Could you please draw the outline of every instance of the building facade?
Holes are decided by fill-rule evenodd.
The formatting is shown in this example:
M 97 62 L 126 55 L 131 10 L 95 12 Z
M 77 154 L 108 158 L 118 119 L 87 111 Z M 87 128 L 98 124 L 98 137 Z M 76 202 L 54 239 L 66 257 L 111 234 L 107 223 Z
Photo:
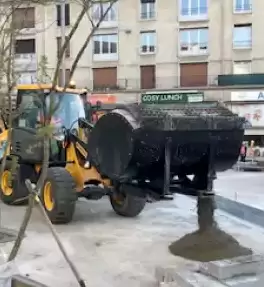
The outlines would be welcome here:
M 231 82 L 233 75 L 245 75 L 253 73 L 264 73 L 264 36 L 262 38 L 264 1 L 259 0 L 119 0 L 110 11 L 84 52 L 74 76 L 77 85 L 98 91 L 111 90 L 126 92 L 133 95 L 142 89 L 149 90 L 153 89 L 170 90 L 189 87 L 191 89 L 199 87 L 214 86 L 219 85 L 219 75 L 224 75 Z M 23 25 L 25 25 L 17 39 L 16 51 L 17 67 L 21 72 L 21 82 L 28 81 L 35 78 L 36 73 L 41 57 L 46 56 L 49 73 L 53 72 L 56 65 L 58 47 L 61 45 L 60 8 L 54 4 L 43 6 L 36 6 L 29 10 L 17 9 L 17 19 L 25 18 Z M 66 66 L 69 70 L 79 50 L 92 28 L 89 18 L 85 16 L 72 39 L 66 53 Z M 80 4 L 74 1 L 67 4 L 65 13 L 66 33 L 70 30 L 80 11 Z M 231 91 L 208 91 L 206 96 L 223 100 L 230 100 Z M 100 18 L 101 9 L 107 9 L 107 3 L 102 6 L 94 6 L 90 14 L 95 22 Z M 29 61 L 31 64 L 25 68 Z

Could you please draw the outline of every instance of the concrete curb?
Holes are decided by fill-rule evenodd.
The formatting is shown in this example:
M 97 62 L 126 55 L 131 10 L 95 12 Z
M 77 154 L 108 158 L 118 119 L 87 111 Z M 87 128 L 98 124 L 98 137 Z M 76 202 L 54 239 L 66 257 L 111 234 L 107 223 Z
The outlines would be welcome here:
M 249 222 L 264 228 L 264 210 L 259 209 L 245 204 L 234 200 L 229 199 L 219 195 L 216 195 L 215 197 L 217 208 L 238 218 Z
M 264 167 L 263 165 L 259 165 L 257 162 L 253 163 L 252 163 L 248 162 L 250 163 L 245 163 L 235 164 L 232 168 L 233 170 L 240 171 L 247 171 L 258 172 L 262 172 L 264 171 Z

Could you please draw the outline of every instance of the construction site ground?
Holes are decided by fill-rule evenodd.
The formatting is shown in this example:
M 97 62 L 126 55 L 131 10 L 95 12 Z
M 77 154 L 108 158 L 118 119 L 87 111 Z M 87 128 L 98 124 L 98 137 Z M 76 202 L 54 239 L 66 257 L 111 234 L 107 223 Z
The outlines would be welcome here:
M 119 217 L 113 212 L 107 199 L 95 202 L 83 200 L 78 201 L 73 222 L 64 226 L 55 226 L 70 257 L 76 264 L 88 287 L 140 287 L 146 287 L 155 286 L 154 274 L 156 266 L 177 266 L 181 267 L 191 262 L 170 254 L 168 248 L 170 243 L 197 229 L 196 199 L 176 194 L 174 201 L 166 201 L 149 204 L 138 218 L 130 219 Z M 52 287 L 62 287 L 79 286 L 58 249 L 40 213 L 35 207 L 34 213 L 16 262 L 16 266 L 21 274 L 27 274 L 32 278 Z M 239 172 L 231 170 L 218 175 L 215 187 L 217 193 L 229 198 L 264 209 L 264 173 Z M 233 216 L 221 210 L 216 210 L 216 220 L 223 230 L 236 238 L 243 246 L 252 248 L 256 253 L 264 253 L 264 229 L 258 226 Z M 11 207 L 1 204 L 1 221 L 2 227 L 18 230 L 20 224 L 25 211 L 25 207 Z M 2 255 L 8 254 L 13 243 L 0 244 Z

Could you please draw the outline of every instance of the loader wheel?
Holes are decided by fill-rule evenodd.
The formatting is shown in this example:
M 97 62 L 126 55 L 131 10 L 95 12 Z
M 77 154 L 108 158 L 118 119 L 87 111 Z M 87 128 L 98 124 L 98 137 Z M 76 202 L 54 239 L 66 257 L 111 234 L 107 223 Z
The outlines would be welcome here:
M 141 212 L 144 208 L 147 200 L 146 198 L 138 197 L 132 195 L 128 193 L 126 193 L 120 189 L 116 189 L 110 196 L 110 202 L 113 209 L 116 213 L 117 214 L 126 217 L 135 217 L 141 213 Z
M 25 180 L 28 179 L 32 179 L 32 176 L 34 176 L 34 170 L 32 166 L 22 164 L 17 167 L 17 171 L 15 173 L 15 177 L 14 175 L 12 180 L 11 167 L 11 162 L 7 160 L 5 168 L 0 181 L 0 193 L 2 201 L 6 204 L 13 205 L 20 205 L 24 204 L 28 202 L 28 195 L 29 193 L 27 188 L 25 184 Z
M 77 195 L 75 189 L 75 184 L 74 180 L 70 174 L 64 168 L 60 167 L 53 167 L 48 169 L 47 176 L 44 183 L 43 187 L 41 191 L 41 200 L 50 219 L 53 224 L 64 224 L 68 223 L 72 220 L 75 209 L 76 199 L 77 201 Z

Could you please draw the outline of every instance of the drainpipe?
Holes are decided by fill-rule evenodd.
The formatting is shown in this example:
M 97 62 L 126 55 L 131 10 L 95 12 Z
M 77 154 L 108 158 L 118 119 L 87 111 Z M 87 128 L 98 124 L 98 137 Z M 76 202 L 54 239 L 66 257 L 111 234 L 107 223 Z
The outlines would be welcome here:
M 221 23 L 220 40 L 220 44 L 221 42 L 220 49 L 220 74 L 224 74 L 225 53 L 224 49 L 225 41 L 225 24 L 224 26 L 225 20 L 225 0 L 220 0 L 220 4 L 221 6 L 220 10 L 221 16 Z M 222 101 L 226 100 L 225 99 L 225 93 L 223 90 L 221 93 Z
M 61 5 L 60 3 L 61 11 L 61 46 L 62 48 L 65 42 L 66 33 L 65 18 L 65 10 L 66 2 L 65 0 L 61 0 Z M 62 71 L 61 86 L 64 87 L 66 83 L 66 70 L 65 55 L 65 51 L 63 54 L 62 63 L 62 67 L 61 65 Z
M 46 21 L 46 8 L 44 4 L 42 7 L 42 32 L 43 30 L 42 37 L 42 55 L 46 56 L 46 46 L 45 48 L 46 40 L 46 35 L 47 31 L 45 31 L 46 25 L 47 24 Z

